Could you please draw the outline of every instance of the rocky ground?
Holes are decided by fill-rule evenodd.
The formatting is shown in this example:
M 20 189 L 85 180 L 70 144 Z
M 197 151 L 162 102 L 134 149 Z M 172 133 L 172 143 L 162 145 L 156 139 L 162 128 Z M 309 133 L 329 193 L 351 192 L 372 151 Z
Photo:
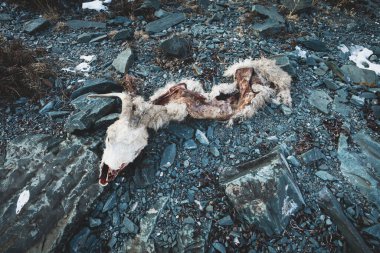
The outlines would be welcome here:
M 374 64 L 380 64 L 379 5 L 374 1 L 365 1 L 354 10 L 317 0 L 311 8 L 296 9 L 287 1 L 272 5 L 265 1 L 186 1 L 161 3 L 154 16 L 128 17 L 88 10 L 72 9 L 60 18 L 29 11 L 4 3 L 0 5 L 0 33 L 9 40 L 22 39 L 27 46 L 46 48 L 56 74 L 51 90 L 41 98 L 20 98 L 13 102 L 0 101 L 0 177 L 2 182 L 0 188 L 0 232 L 1 252 L 100 252 L 378 252 L 380 247 L 380 109 L 379 100 L 380 88 L 379 73 L 359 68 L 349 59 L 350 53 L 340 49 L 342 44 L 348 47 L 358 45 L 373 50 L 369 60 Z M 150 132 L 149 144 L 135 163 L 105 188 L 98 186 L 98 167 L 106 128 L 116 119 L 120 104 L 114 99 L 87 99 L 88 94 L 123 90 L 118 83 L 126 73 L 138 78 L 136 92 L 146 98 L 168 82 L 190 77 L 202 81 L 206 90 L 226 80 L 222 75 L 227 66 L 241 59 L 262 57 L 272 58 L 293 77 L 292 88 L 293 108 L 271 103 L 252 118 L 227 127 L 225 123 L 187 119 L 181 123 L 174 123 L 156 132 Z M 28 202 L 18 211 L 19 195 L 30 195 Z M 299 1 L 303 7 L 310 7 L 310 1 Z

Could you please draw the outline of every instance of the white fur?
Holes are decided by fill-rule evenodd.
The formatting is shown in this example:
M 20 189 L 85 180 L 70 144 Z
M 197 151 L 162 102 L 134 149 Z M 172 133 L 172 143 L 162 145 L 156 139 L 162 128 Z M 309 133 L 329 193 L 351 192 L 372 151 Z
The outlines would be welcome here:
M 208 97 L 210 100 L 214 99 L 218 96 L 222 94 L 230 94 L 236 91 L 237 91 L 236 83 L 221 83 L 221 84 L 213 86 L 210 93 L 209 93 Z

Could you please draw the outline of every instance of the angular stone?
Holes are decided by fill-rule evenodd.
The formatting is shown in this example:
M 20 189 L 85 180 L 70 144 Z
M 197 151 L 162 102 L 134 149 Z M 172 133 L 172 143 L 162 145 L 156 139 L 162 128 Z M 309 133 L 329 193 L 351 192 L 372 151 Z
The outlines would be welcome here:
M 197 128 L 195 135 L 196 139 L 202 144 L 205 145 L 209 145 L 210 143 L 207 137 L 206 138 L 206 134 L 201 131 L 198 129 Z
M 51 118 L 53 119 L 57 118 L 60 118 L 70 114 L 72 112 L 68 111 L 50 111 L 46 113 L 48 114 L 47 115 Z
M 327 172 L 322 170 L 323 171 L 318 171 L 315 173 L 316 175 L 317 176 L 323 180 L 328 181 L 336 181 L 337 179 L 333 176 Z
M 112 63 L 112 64 L 117 71 L 122 74 L 128 73 L 127 72 L 129 68 L 130 68 L 134 61 L 134 54 L 131 48 L 127 48 L 126 50 L 122 51 Z
M 253 29 L 254 29 L 257 35 L 264 36 L 268 36 L 273 35 L 285 29 L 285 20 L 277 11 L 275 7 L 270 7 L 270 8 L 260 5 L 255 5 L 252 7 L 252 11 L 257 14 L 268 17 L 265 19 L 263 23 L 257 23 L 253 25 Z
M 280 67 L 290 75 L 292 76 L 296 76 L 296 71 L 294 67 L 291 64 L 288 57 L 285 55 L 276 55 L 269 58 L 276 60 L 276 65 L 280 66 Z
M 218 221 L 218 224 L 221 226 L 230 226 L 234 224 L 234 223 L 230 215 L 228 215 L 224 217 Z
M 72 133 L 85 130 L 90 128 L 94 126 L 96 121 L 109 114 L 115 110 L 116 100 L 113 98 L 88 98 L 86 94 L 72 101 L 72 103 L 77 110 L 68 118 L 66 122 L 64 127 L 67 132 Z
M 285 20 L 282 15 L 278 13 L 275 7 L 266 7 L 262 5 L 255 5 L 253 6 L 252 7 L 252 12 L 265 16 L 270 19 L 271 19 L 280 23 L 284 23 L 285 21 Z
M 316 108 L 320 111 L 326 114 L 328 114 L 329 113 L 328 106 L 333 100 L 332 99 L 327 93 L 321 90 L 314 90 L 316 91 L 312 91 L 311 95 L 310 95 L 308 100 L 310 105 L 314 106 Z
M 30 34 L 33 34 L 42 30 L 46 28 L 50 25 L 50 22 L 44 18 L 40 18 L 33 20 L 29 21 L 24 24 L 24 31 Z
M 219 157 L 220 155 L 220 153 L 218 149 L 216 148 L 218 147 L 213 146 L 211 147 L 210 148 L 210 153 L 215 157 Z
M 191 139 L 184 142 L 184 148 L 190 150 L 196 149 L 197 147 L 197 145 L 194 140 Z
M 378 77 L 374 71 L 365 69 L 362 69 L 356 66 L 352 65 L 345 65 L 341 67 L 341 70 L 347 79 L 355 84 L 364 85 L 370 87 L 376 87 L 378 82 Z
M 281 0 L 281 4 L 285 6 L 289 11 L 291 13 L 295 13 L 300 12 L 313 6 L 313 0 Z
M 167 29 L 179 23 L 184 21 L 186 19 L 186 15 L 183 13 L 172 13 L 174 14 L 170 14 L 160 19 L 154 21 L 147 24 L 145 30 L 150 33 L 157 33 Z
M 249 226 L 253 225 L 269 235 L 277 234 L 281 234 L 286 227 L 292 215 L 302 208 L 305 203 L 298 187 L 293 181 L 288 164 L 282 154 L 276 150 L 258 159 L 241 164 L 233 168 L 224 168 L 220 174 L 220 184 L 225 187 L 225 192 L 238 214 L 241 221 Z
M 105 116 L 95 122 L 95 129 L 97 129 L 110 126 L 113 123 L 118 119 L 120 114 L 118 113 L 112 113 L 110 114 Z
M 0 168 L 2 181 L 0 185 L 0 225 L 0 241 L 3 252 L 23 252 L 27 249 L 32 252 L 56 252 L 62 249 L 62 244 L 67 245 L 67 236 L 71 235 L 79 222 L 84 220 L 94 202 L 105 188 L 99 187 L 97 169 L 99 160 L 97 155 L 92 150 L 101 140 L 90 138 L 86 140 L 75 137 L 64 140 L 46 135 L 36 134 L 19 137 L 9 142 L 7 146 L 5 163 Z M 26 190 L 30 191 L 30 199 L 16 215 L 16 204 L 20 194 Z
M 151 253 L 155 252 L 154 242 L 149 238 L 154 229 L 158 218 L 162 211 L 166 206 L 170 198 L 165 196 L 158 199 L 154 205 L 147 211 L 145 215 L 140 221 L 140 233 L 133 238 L 125 242 L 120 252 L 140 252 Z
M 325 159 L 325 157 L 324 155 L 319 148 L 314 147 L 301 155 L 303 160 L 306 164 L 311 164 L 309 163 L 315 162 L 322 159 Z
M 338 158 L 341 162 L 340 169 L 343 175 L 371 202 L 380 208 L 380 189 L 378 186 L 378 182 L 380 182 L 380 156 L 378 151 L 380 150 L 380 143 L 376 142 L 369 136 L 363 132 L 353 135 L 353 141 L 360 146 L 360 152 L 351 152 L 347 143 L 348 137 L 343 134 L 340 135 L 338 149 Z M 370 167 L 374 169 L 372 174 Z
M 368 228 L 363 229 L 363 233 L 364 232 L 369 235 L 376 239 L 376 240 L 380 240 L 380 224 L 377 224 L 370 227 L 366 227 Z
M 8 21 L 12 20 L 11 15 L 6 13 L 0 13 L 0 22 L 3 21 Z
M 116 41 L 121 40 L 128 40 L 133 39 L 134 35 L 133 31 L 131 30 L 133 29 L 126 29 L 118 31 L 113 35 L 112 40 Z
M 177 235 L 177 244 L 173 250 L 173 252 L 195 252 L 204 253 L 208 252 L 206 247 L 211 228 L 212 222 L 211 220 L 207 220 L 204 222 L 202 222 L 203 227 L 202 227 L 201 231 L 195 230 L 194 226 L 189 224 L 184 225 Z
M 121 85 L 119 85 L 113 81 L 101 78 L 100 79 L 96 79 L 88 80 L 85 81 L 83 86 L 79 88 L 72 93 L 70 98 L 72 100 L 84 94 L 89 93 L 102 93 L 119 92 L 123 91 L 123 89 Z
M 257 35 L 265 37 L 266 36 L 271 36 L 279 33 L 285 29 L 285 25 L 276 21 L 269 19 L 267 19 L 264 23 L 260 23 L 254 24 L 252 28 Z
M 173 37 L 161 43 L 160 47 L 161 49 L 166 55 L 175 57 L 182 58 L 189 56 L 191 47 L 191 45 L 190 41 L 184 38 L 182 38 L 178 36 L 173 36 Z
M 306 48 L 314 51 L 321 52 L 327 52 L 328 50 L 328 49 L 325 44 L 321 41 L 317 39 L 311 39 L 307 40 L 303 39 L 300 39 L 299 42 L 300 43 Z
M 167 129 L 169 132 L 179 138 L 181 138 L 187 140 L 193 138 L 195 130 L 193 128 L 188 126 L 184 124 L 177 123 L 173 122 L 175 123 L 170 123 Z
M 139 229 L 137 225 L 131 221 L 128 217 L 125 217 L 123 221 L 123 226 L 121 230 L 122 233 L 131 233 L 136 234 L 138 233 L 138 229 Z
M 104 29 L 106 28 L 106 24 L 101 22 L 90 21 L 78 20 L 70 20 L 65 23 L 67 24 L 69 28 L 76 30 L 81 29 L 95 28 L 96 29 Z
M 117 202 L 117 199 L 116 192 L 115 192 L 110 195 L 109 196 L 104 205 L 102 211 L 103 213 L 108 211 L 112 209 L 116 206 Z
M 350 246 L 352 248 L 352 252 L 365 253 L 372 252 L 366 244 L 361 236 L 356 229 L 348 219 L 345 215 L 338 201 L 337 200 L 328 188 L 324 187 L 318 194 L 318 203 L 322 210 L 329 216 L 330 216 L 333 221 L 344 236 L 347 242 Z
M 162 155 L 160 163 L 160 167 L 167 168 L 173 165 L 176 155 L 176 144 L 173 143 L 166 147 Z

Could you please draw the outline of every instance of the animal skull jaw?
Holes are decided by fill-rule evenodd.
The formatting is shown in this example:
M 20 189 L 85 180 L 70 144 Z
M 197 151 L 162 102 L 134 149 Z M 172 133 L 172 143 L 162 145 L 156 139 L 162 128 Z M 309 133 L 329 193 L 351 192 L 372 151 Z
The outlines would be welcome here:
M 109 182 L 113 181 L 117 176 L 127 165 L 123 163 L 120 167 L 119 169 L 111 169 L 107 164 L 103 163 L 102 163 L 100 167 L 100 169 L 99 184 L 102 186 L 107 186 Z

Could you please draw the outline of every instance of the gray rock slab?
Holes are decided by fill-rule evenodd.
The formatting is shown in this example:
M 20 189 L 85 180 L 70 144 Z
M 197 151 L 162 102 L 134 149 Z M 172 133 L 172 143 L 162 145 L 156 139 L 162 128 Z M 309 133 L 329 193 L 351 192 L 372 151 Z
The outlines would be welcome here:
M 162 155 L 160 163 L 160 167 L 167 168 L 173 165 L 176 155 L 176 144 L 173 143 L 173 144 L 168 145 L 164 150 L 163 154 Z
M 380 144 L 374 140 L 367 134 L 363 132 L 361 132 L 353 136 L 353 141 L 360 146 L 360 153 L 350 151 L 348 143 L 348 137 L 343 134 L 340 135 L 338 149 L 338 158 L 341 162 L 340 169 L 343 175 L 371 202 L 379 208 L 380 206 L 380 189 L 377 184 L 380 180 L 380 157 L 379 152 L 380 148 Z M 372 166 L 373 172 L 370 169 Z
M 329 113 L 328 106 L 333 100 L 332 99 L 325 91 L 319 90 L 315 90 L 313 91 L 312 91 L 308 99 L 310 105 L 314 106 L 316 108 L 320 111 L 326 114 L 328 114 Z
M 203 145 L 209 145 L 210 143 L 205 133 L 198 129 L 197 129 L 195 133 L 195 136 L 198 141 Z
M 285 29 L 285 25 L 274 20 L 268 19 L 263 23 L 257 23 L 252 26 L 253 29 L 257 36 L 271 36 L 276 34 L 279 33 Z
M 0 22 L 4 21 L 8 21 L 12 20 L 12 18 L 10 14 L 4 13 L 0 13 Z
M 184 225 L 178 233 L 177 236 L 177 244 L 175 247 L 173 252 L 195 252 L 204 253 L 208 252 L 207 247 L 208 240 L 211 228 L 212 222 L 211 220 L 207 220 L 203 222 L 201 232 L 197 232 L 194 226 L 189 224 Z
M 335 197 L 328 188 L 324 187 L 318 194 L 318 198 L 317 201 L 323 212 L 330 216 L 334 223 L 345 237 L 347 242 L 352 249 L 353 252 L 362 253 L 368 253 L 372 252 L 356 229 L 348 219 L 345 215 L 339 203 Z
M 123 91 L 123 87 L 119 85 L 113 81 L 102 78 L 98 79 L 94 79 L 85 81 L 82 87 L 79 88 L 72 93 L 70 98 L 72 100 L 84 94 L 89 93 L 102 93 L 119 92 Z
M 24 26 L 24 31 L 30 34 L 34 34 L 35 33 L 43 30 L 50 26 L 50 22 L 44 18 L 38 18 L 33 20 L 32 20 L 25 23 Z
M 365 69 L 362 69 L 354 65 L 344 65 L 340 68 L 346 78 L 350 81 L 356 84 L 364 85 L 370 87 L 376 87 L 378 82 L 378 77 L 374 71 Z
M 139 227 L 127 217 L 125 217 L 122 224 L 123 226 L 121 230 L 122 233 L 130 233 L 137 234 L 138 232 Z
M 338 179 L 336 178 L 329 173 L 325 171 L 321 170 L 319 171 L 318 171 L 315 173 L 316 175 L 317 176 L 323 180 L 326 181 L 335 181 Z
M 112 40 L 116 41 L 121 40 L 128 40 L 133 39 L 134 35 L 133 30 L 131 29 L 125 29 L 117 31 L 113 37 L 112 36 Z
M 252 12 L 265 16 L 272 20 L 276 21 L 280 23 L 285 23 L 285 20 L 282 15 L 278 13 L 277 9 L 274 7 L 266 7 L 262 5 L 255 5 L 253 6 L 252 7 Z
M 80 34 L 77 38 L 77 43 L 89 43 L 93 38 L 98 37 L 104 34 L 101 33 L 84 33 Z
M 173 122 L 172 124 L 171 122 L 167 128 L 167 131 L 179 138 L 185 139 L 185 140 L 193 138 L 195 130 L 191 127 L 187 125 Z
M 220 184 L 225 187 L 225 192 L 238 214 L 239 219 L 249 226 L 253 225 L 257 228 L 263 231 L 268 235 L 281 234 L 287 226 L 291 216 L 300 210 L 305 205 L 301 192 L 291 176 L 289 167 L 284 156 L 276 150 L 256 160 L 251 161 L 232 167 L 222 169 L 220 175 Z
M 170 14 L 160 19 L 154 21 L 147 24 L 145 30 L 150 33 L 157 33 L 167 29 L 179 23 L 184 21 L 186 19 L 186 15 L 183 13 L 172 13 L 174 14 Z
M 185 141 L 183 145 L 184 147 L 184 149 L 193 150 L 193 149 L 197 149 L 197 145 L 195 141 L 192 139 L 188 139 L 190 140 Z
M 24 252 L 26 248 L 31 252 L 54 252 L 58 251 L 65 238 L 73 233 L 78 223 L 83 221 L 92 207 L 92 203 L 98 198 L 104 189 L 98 185 L 98 173 L 97 169 L 99 160 L 97 155 L 91 150 L 100 143 L 100 139 L 91 138 L 85 139 L 73 137 L 65 140 L 47 135 L 35 134 L 18 137 L 7 144 L 5 163 L 0 167 L 2 182 L 0 186 L 0 225 L 0 241 L 3 252 Z M 16 213 L 17 203 L 21 194 L 28 191 L 30 197 L 18 214 Z
M 70 20 L 66 22 L 69 28 L 76 30 L 81 29 L 95 28 L 96 29 L 102 29 L 106 28 L 106 23 L 98 22 L 94 21 L 76 20 Z
M 301 156 L 303 160 L 306 164 L 311 164 L 309 163 L 315 162 L 319 160 L 325 159 L 325 155 L 323 154 L 319 148 L 314 147 L 301 155 Z
M 290 75 L 292 76 L 296 76 L 296 71 L 295 69 L 290 62 L 289 58 L 285 55 L 281 54 L 282 55 L 276 55 L 269 58 L 276 60 L 276 65 L 280 66 L 280 67 Z
M 312 7 L 313 5 L 313 1 L 311 0 L 281 0 L 281 4 L 286 7 L 289 11 L 291 13 L 295 13 L 300 12 Z
M 374 238 L 378 240 L 380 240 L 380 224 L 377 224 L 370 227 L 366 227 L 368 228 L 363 229 L 363 233 L 364 232 Z
M 116 100 L 113 98 L 88 98 L 86 94 L 72 101 L 72 103 L 77 110 L 68 118 L 64 126 L 65 130 L 70 133 L 74 133 L 89 129 L 93 127 L 98 120 L 107 115 L 115 111 Z
M 161 213 L 166 206 L 170 198 L 165 196 L 166 197 L 161 197 L 157 199 L 156 203 L 147 211 L 140 221 L 140 232 L 132 239 L 126 241 L 122 248 L 120 252 L 142 252 L 151 253 L 156 252 L 154 246 L 154 242 L 150 237 L 155 227 L 158 218 Z
M 297 41 L 302 44 L 305 48 L 315 51 L 320 52 L 327 52 L 328 50 L 325 43 L 317 39 L 301 39 Z
M 118 119 L 120 114 L 118 113 L 112 113 L 110 114 L 105 116 L 95 122 L 95 129 L 97 129 L 110 126 L 113 123 Z
M 173 37 L 167 40 L 166 40 L 160 44 L 160 48 L 164 53 L 164 54 L 168 56 L 172 56 L 180 58 L 188 57 L 191 51 L 191 45 L 190 41 L 184 38 L 177 36 L 173 36 Z
M 130 68 L 134 61 L 134 54 L 131 48 L 127 48 L 126 50 L 122 51 L 112 63 L 112 64 L 116 70 L 120 73 L 124 74 L 127 73 L 128 69 Z

